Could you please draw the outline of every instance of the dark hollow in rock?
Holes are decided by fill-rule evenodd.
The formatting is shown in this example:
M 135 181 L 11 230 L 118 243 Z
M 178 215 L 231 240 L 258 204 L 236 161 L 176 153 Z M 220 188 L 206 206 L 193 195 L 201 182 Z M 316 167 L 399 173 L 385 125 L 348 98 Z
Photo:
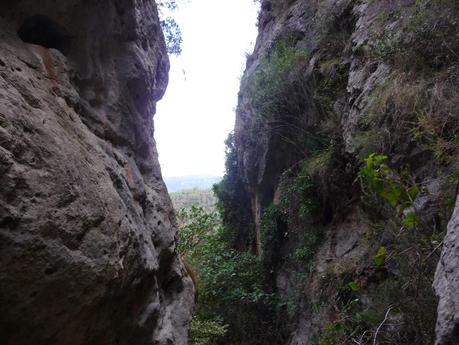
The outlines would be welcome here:
M 65 55 L 68 53 L 71 43 L 72 38 L 69 34 L 66 29 L 48 17 L 41 15 L 36 15 L 25 19 L 18 32 L 18 34 L 22 41 L 33 44 L 40 45 L 47 48 L 53 48 L 58 50 Z

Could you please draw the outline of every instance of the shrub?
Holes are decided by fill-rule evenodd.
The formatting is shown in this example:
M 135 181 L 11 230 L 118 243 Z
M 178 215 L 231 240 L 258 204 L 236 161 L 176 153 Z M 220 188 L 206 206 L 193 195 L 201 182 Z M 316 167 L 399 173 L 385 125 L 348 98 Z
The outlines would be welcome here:
M 262 331 L 257 323 L 260 317 L 259 313 L 263 308 L 269 310 L 272 297 L 264 292 L 262 288 L 262 266 L 257 257 L 249 252 L 241 252 L 232 248 L 226 240 L 225 229 L 220 222 L 217 214 L 207 212 L 201 208 L 196 207 L 182 212 L 183 224 L 179 232 L 179 243 L 178 248 L 192 266 L 198 277 L 196 285 L 198 300 L 195 317 L 192 324 L 191 339 L 193 344 L 238 343 L 250 333 L 250 339 L 257 339 L 262 335 Z
M 279 209 L 275 205 L 271 205 L 263 211 L 261 223 L 261 239 L 263 250 L 263 263 L 268 271 L 274 270 L 281 259 L 279 256 L 280 245 L 282 242 L 283 232 L 281 226 L 281 219 L 282 215 Z
M 363 259 L 358 270 L 347 272 L 347 280 L 337 276 L 333 280 L 346 282 L 350 279 L 357 284 L 358 290 L 347 284 L 350 289 L 349 293 L 357 298 L 355 304 L 353 298 L 344 298 L 339 288 L 332 292 L 334 286 L 343 286 L 334 282 L 328 285 L 326 294 L 334 297 L 338 310 L 331 325 L 338 323 L 343 327 L 336 333 L 333 327 L 326 327 L 322 333 L 323 343 L 340 344 L 377 339 L 380 343 L 415 344 L 430 344 L 434 336 L 436 301 L 431 288 L 437 261 L 433 254 L 439 252 L 441 240 L 451 210 L 441 210 L 445 206 L 436 203 L 431 198 L 429 212 L 417 212 L 416 199 L 420 196 L 428 196 L 428 191 L 406 170 L 397 170 L 390 167 L 386 156 L 378 154 L 370 154 L 360 169 L 359 175 L 365 200 L 372 199 L 373 209 L 378 211 L 371 217 L 376 233 L 369 240 L 370 249 L 368 257 Z M 442 183 L 448 183 L 446 178 Z
M 224 337 L 227 332 L 227 327 L 220 318 L 216 318 L 208 320 L 202 319 L 198 317 L 194 317 L 192 320 L 190 334 L 190 339 L 191 345 L 215 345 L 218 340 Z
M 280 189 L 281 193 L 280 202 L 280 208 L 285 215 L 289 228 L 296 229 L 307 222 L 310 223 L 317 219 L 318 208 L 319 206 L 314 183 L 308 171 L 308 160 L 304 160 L 292 168 L 284 172 L 280 180 Z
M 225 232 L 224 236 L 231 247 L 241 250 L 245 250 L 255 246 L 254 239 L 254 229 L 251 212 L 251 203 L 249 194 L 242 180 L 243 172 L 239 165 L 234 138 L 234 134 L 231 133 L 225 142 L 226 146 L 226 172 L 221 182 L 213 187 L 214 192 L 217 197 L 217 208 L 222 219 L 222 222 L 225 226 Z

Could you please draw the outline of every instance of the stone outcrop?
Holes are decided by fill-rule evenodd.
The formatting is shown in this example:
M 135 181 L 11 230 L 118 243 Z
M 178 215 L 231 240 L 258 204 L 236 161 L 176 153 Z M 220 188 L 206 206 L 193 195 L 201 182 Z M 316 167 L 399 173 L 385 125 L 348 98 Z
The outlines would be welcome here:
M 456 207 L 452 217 L 448 225 L 447 233 L 444 242 L 443 251 L 437 269 L 434 288 L 439 299 L 437 325 L 436 329 L 437 333 L 437 339 L 436 344 L 447 345 L 451 345 L 459 343 L 459 246 L 459 199 L 456 203 Z
M 98 345 L 103 344 L 187 344 L 187 333 L 194 297 L 194 287 L 175 250 L 176 238 L 175 216 L 162 178 L 153 137 L 153 118 L 156 103 L 162 96 L 167 85 L 169 63 L 154 0 L 48 1 L 21 0 L 0 2 L 0 343 L 7 345 L 34 344 Z

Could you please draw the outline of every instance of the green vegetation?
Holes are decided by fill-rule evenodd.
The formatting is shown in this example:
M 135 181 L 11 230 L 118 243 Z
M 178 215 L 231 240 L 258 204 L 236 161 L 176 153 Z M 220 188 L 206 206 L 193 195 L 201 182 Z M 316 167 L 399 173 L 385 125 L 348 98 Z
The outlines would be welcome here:
M 194 317 L 191 324 L 190 336 L 190 340 L 192 345 L 214 345 L 219 339 L 223 338 L 227 331 L 227 325 L 224 325 L 222 320 L 218 319 L 210 320 L 203 320 L 197 317 Z
M 212 190 L 208 189 L 203 189 L 193 188 L 195 189 L 182 190 L 177 192 L 169 193 L 174 207 L 178 211 L 184 208 L 189 208 L 195 206 L 202 207 L 207 210 L 211 210 L 215 209 L 216 204 L 217 200 Z
M 420 192 L 420 188 L 409 174 L 398 175 L 384 162 L 389 158 L 385 156 L 372 153 L 365 160 L 365 164 L 361 167 L 359 175 L 364 193 L 367 192 L 366 187 L 370 188 L 372 192 L 376 192 L 380 196 L 386 200 L 392 207 L 397 207 L 400 215 L 408 208 L 413 207 L 414 200 Z M 408 223 L 411 223 L 415 214 L 411 212 L 402 220 Z
M 195 345 L 226 344 L 251 344 L 251 337 L 257 337 L 261 339 L 267 339 L 274 335 L 262 327 L 259 322 L 269 310 L 273 297 L 262 290 L 262 269 L 260 261 L 251 252 L 241 252 L 231 248 L 227 240 L 226 230 L 220 222 L 218 214 L 206 212 L 204 209 L 196 207 L 182 214 L 184 221 L 179 233 L 179 251 L 193 268 L 197 276 L 197 291 L 198 301 L 195 316 L 192 323 L 191 344 Z
M 282 215 L 279 209 L 276 206 L 272 205 L 264 210 L 261 225 L 261 239 L 263 250 L 263 263 L 267 271 L 275 270 L 276 266 L 279 262 L 278 258 L 280 246 L 282 242 L 282 237 L 284 236 L 281 225 Z
M 304 160 L 296 167 L 298 168 L 285 171 L 281 178 L 280 185 L 281 194 L 279 206 L 283 216 L 282 220 L 285 224 L 284 228 L 298 237 L 298 243 L 294 253 L 293 252 L 294 259 L 301 261 L 306 264 L 310 263 L 323 237 L 323 230 L 319 223 L 321 221 L 320 206 L 318 200 L 316 187 L 312 178 L 309 173 L 310 169 L 309 160 Z
M 450 215 L 459 172 L 456 160 L 459 125 L 459 104 L 457 56 L 459 47 L 456 37 L 449 39 L 457 31 L 457 1 L 418 0 L 412 9 L 407 6 L 406 13 L 390 13 L 398 21 L 393 25 L 380 25 L 381 30 L 359 54 L 372 62 L 383 61 L 391 66 L 387 73 L 379 76 L 362 105 L 360 119 L 351 142 L 344 142 L 343 114 L 350 112 L 348 89 L 350 38 L 354 18 L 343 24 L 335 17 L 336 26 L 322 34 L 327 40 L 315 54 L 314 66 L 310 66 L 309 52 L 302 48 L 302 38 L 294 35 L 277 39 L 266 56 L 250 67 L 246 81 L 248 128 L 228 137 L 226 174 L 222 182 L 213 188 L 217 196 L 218 216 L 196 210 L 183 217 L 193 220 L 182 229 L 182 251 L 198 273 L 199 302 L 192 330 L 193 344 L 284 344 L 300 311 L 313 313 L 312 326 L 319 330 L 313 343 L 320 345 L 377 344 L 432 344 L 436 314 L 436 300 L 431 287 L 447 221 Z M 258 148 L 269 150 L 266 161 L 253 163 L 250 155 L 259 153 Z M 261 256 L 255 257 L 256 231 L 260 230 Z M 257 143 L 260 133 L 269 137 L 269 148 Z M 343 238 L 349 227 L 350 233 L 351 249 Z M 411 35 L 394 35 L 404 27 Z M 264 172 L 257 163 L 266 164 Z
M 276 42 L 269 55 L 260 64 L 252 75 L 249 84 L 250 99 L 256 114 L 267 121 L 275 121 L 275 115 L 297 113 L 302 110 L 302 103 L 294 103 L 304 101 L 304 97 L 307 92 L 304 88 L 305 86 L 292 74 L 297 71 L 302 62 L 306 62 L 308 57 L 307 52 L 294 46 L 295 42 L 293 37 Z M 294 97 L 297 92 L 299 97 Z
M 220 183 L 215 185 L 213 189 L 218 201 L 216 205 L 222 219 L 222 223 L 229 229 L 226 233 L 227 241 L 231 247 L 245 250 L 248 248 L 255 248 L 254 227 L 251 211 L 251 202 L 249 194 L 242 180 L 243 174 L 238 162 L 237 157 L 234 134 L 231 133 L 226 140 L 226 172 L 224 177 Z
M 299 164 L 298 169 L 288 170 L 282 175 L 280 183 L 281 194 L 280 207 L 287 216 L 287 221 L 293 225 L 296 221 L 303 222 L 312 217 L 317 211 L 318 206 L 315 200 L 315 194 L 314 185 L 311 177 L 308 172 L 308 168 L 307 161 L 304 161 Z
M 378 343 L 399 344 L 432 344 L 436 317 L 436 300 L 431 288 L 442 238 L 452 208 L 441 201 L 431 200 L 429 212 L 421 212 L 415 201 L 420 197 L 434 198 L 429 193 L 428 188 L 416 182 L 416 178 L 406 169 L 395 170 L 389 166 L 389 158 L 380 154 L 370 154 L 360 168 L 359 177 L 363 195 L 364 208 L 369 216 L 373 230 L 367 237 L 369 246 L 368 257 L 361 257 L 361 263 L 350 266 L 340 272 L 327 272 L 321 282 L 322 298 L 332 298 L 333 302 L 317 306 L 323 310 L 335 305 L 333 321 L 323 328 L 318 343 L 322 345 L 342 345 L 354 342 L 366 343 L 377 339 Z

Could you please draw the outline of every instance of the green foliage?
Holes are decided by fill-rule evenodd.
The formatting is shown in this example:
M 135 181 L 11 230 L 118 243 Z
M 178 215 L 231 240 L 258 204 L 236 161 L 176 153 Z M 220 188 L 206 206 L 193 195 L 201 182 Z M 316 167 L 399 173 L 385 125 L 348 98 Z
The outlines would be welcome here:
M 270 335 L 260 328 L 259 319 L 264 317 L 271 308 L 273 301 L 273 296 L 264 292 L 262 288 L 263 272 L 260 260 L 254 255 L 248 251 L 241 252 L 233 249 L 227 239 L 226 230 L 222 225 L 218 214 L 206 211 L 202 208 L 193 207 L 181 211 L 182 225 L 179 232 L 179 250 L 192 266 L 199 279 L 196 286 L 198 299 L 197 309 L 192 326 L 191 341 L 192 345 L 221 343 L 230 344 L 243 344 L 243 340 L 249 345 L 251 340 Z M 250 339 L 245 339 L 250 333 Z M 258 315 L 262 311 L 262 316 Z
M 225 325 L 221 319 L 217 318 L 209 320 L 204 320 L 197 317 L 194 317 L 191 324 L 190 337 L 192 345 L 214 345 L 220 339 L 224 337 L 227 332 L 227 325 Z
M 314 232 L 306 233 L 303 239 L 300 243 L 298 248 L 296 249 L 294 254 L 294 258 L 305 263 L 309 263 L 312 259 L 316 253 L 317 248 L 321 242 L 323 236 L 315 230 Z
M 199 277 L 199 295 L 201 300 L 214 303 L 225 303 L 241 301 L 251 302 L 260 300 L 260 265 L 258 259 L 252 254 L 248 252 L 241 252 L 231 249 L 224 236 L 225 231 L 220 222 L 218 215 L 214 212 L 210 213 L 201 208 L 182 209 L 181 216 L 184 221 L 179 232 L 179 251 L 188 258 Z
M 322 227 L 315 222 L 322 217 L 319 212 L 320 208 L 317 200 L 316 189 L 315 185 L 309 173 L 309 161 L 305 160 L 299 164 L 295 169 L 286 171 L 281 177 L 280 186 L 281 193 L 279 209 L 277 211 L 277 225 L 283 225 L 284 229 L 277 232 L 278 236 L 277 240 L 280 242 L 282 236 L 288 235 L 288 233 L 284 233 L 287 229 L 299 238 L 298 245 L 293 254 L 293 258 L 307 264 L 311 261 L 316 252 L 318 246 L 323 238 Z
M 349 65 L 341 63 L 339 59 L 334 58 L 327 61 L 323 61 L 320 68 L 321 72 L 321 78 L 317 84 L 315 97 L 323 110 L 327 116 L 331 116 L 333 121 L 333 125 L 327 125 L 330 132 L 334 130 L 338 122 L 337 117 L 333 108 L 339 97 L 345 94 L 349 71 Z
M 398 276 L 388 276 L 384 270 L 378 269 L 368 278 L 369 271 L 360 276 L 354 272 L 349 272 L 339 275 L 330 273 L 325 276 L 321 286 L 321 292 L 324 304 L 317 306 L 317 313 L 323 313 L 322 307 L 327 309 L 330 314 L 331 320 L 320 332 L 319 344 L 338 345 L 347 345 L 353 343 L 372 344 L 377 332 L 378 343 L 385 344 L 414 344 L 431 345 L 434 332 L 436 303 L 430 287 L 432 277 L 423 277 L 415 276 L 414 272 L 410 271 L 413 267 L 407 266 L 407 270 L 403 269 Z M 350 276 L 354 276 L 354 280 L 349 282 Z M 435 265 L 429 266 L 434 269 Z
M 325 328 L 325 335 L 324 337 L 320 339 L 319 344 L 322 345 L 334 345 L 339 338 L 341 337 L 344 332 L 344 326 L 339 322 L 333 322 L 335 323 L 328 324 Z
M 281 192 L 280 208 L 287 217 L 287 221 L 290 225 L 310 219 L 315 215 L 318 206 L 315 200 L 315 187 L 311 177 L 308 171 L 307 161 L 304 161 L 299 164 L 299 170 L 288 170 L 282 175 L 280 184 Z
M 414 201 L 420 190 L 419 186 L 415 183 L 413 178 L 409 176 L 402 177 L 394 173 L 394 171 L 386 164 L 387 156 L 374 153 L 368 156 L 365 160 L 365 164 L 360 168 L 359 177 L 362 183 L 362 187 L 365 191 L 366 186 L 370 187 L 371 191 L 375 192 L 389 203 L 393 207 L 397 206 L 400 214 L 406 209 L 412 206 Z M 409 217 L 405 220 L 406 224 L 410 225 L 415 216 L 409 213 Z
M 382 246 L 380 246 L 375 256 L 373 256 L 373 261 L 377 267 L 381 267 L 385 264 L 387 253 L 386 247 Z
M 354 281 L 352 281 L 348 283 L 349 288 L 354 292 L 358 292 L 360 289 L 360 287 L 358 283 Z
M 191 208 L 185 208 L 180 211 L 178 215 L 182 225 L 179 230 L 179 236 L 180 240 L 178 244 L 178 249 L 181 254 L 187 256 L 194 258 L 199 256 L 199 251 L 206 248 L 205 242 L 208 241 L 215 236 L 216 229 L 219 224 L 218 214 L 214 212 L 209 212 L 201 207 L 192 206 Z
M 412 211 L 407 213 L 401 223 L 404 227 L 408 229 L 412 229 L 416 228 L 419 224 L 419 218 L 415 212 Z
M 281 215 L 282 217 L 280 210 L 276 206 L 272 205 L 264 210 L 261 223 L 261 239 L 263 247 L 263 262 L 267 269 L 274 269 L 280 260 L 279 255 L 279 250 L 283 235 L 282 229 L 280 229 Z
M 222 222 L 225 226 L 225 236 L 230 246 L 241 249 L 249 248 L 254 244 L 253 231 L 254 228 L 252 220 L 251 209 L 251 202 L 249 198 L 249 194 L 241 178 L 242 174 L 240 170 L 235 143 L 234 134 L 231 133 L 225 142 L 226 146 L 226 172 L 222 180 L 219 184 L 214 185 L 213 190 L 218 199 L 217 208 L 222 219 Z
M 271 51 L 270 55 L 263 60 L 251 77 L 249 84 L 250 99 L 252 103 L 252 107 L 256 110 L 257 115 L 268 120 L 272 120 L 275 114 L 283 113 L 287 110 L 299 111 L 291 108 L 297 104 L 291 104 L 293 100 L 292 94 L 288 94 L 291 90 L 290 81 L 291 83 L 290 74 L 301 62 L 307 60 L 308 54 L 304 51 L 295 47 L 291 39 L 286 39 L 277 42 Z
M 378 341 L 382 343 L 412 344 L 431 344 L 434 332 L 436 303 L 431 287 L 437 261 L 432 255 L 439 252 L 439 244 L 451 212 L 451 207 L 431 201 L 429 212 L 420 212 L 416 208 L 415 198 L 429 196 L 427 189 L 415 182 L 415 178 L 406 170 L 397 171 L 388 166 L 388 157 L 380 154 L 371 154 L 366 159 L 360 170 L 359 175 L 365 200 L 372 200 L 373 208 L 378 212 L 370 216 L 376 234 L 368 238 L 370 246 L 377 246 L 376 253 L 370 257 L 375 266 L 368 265 L 368 257 L 363 264 L 367 266 L 366 273 L 349 272 L 354 282 L 358 283 L 358 290 L 347 284 L 360 301 L 351 305 L 349 299 L 343 298 L 342 292 L 336 292 L 339 313 L 337 319 L 344 327 L 344 331 L 333 339 L 333 344 L 346 344 L 351 341 L 358 341 L 365 343 L 376 337 L 376 330 L 389 315 L 390 319 L 378 331 Z M 328 333 L 324 331 L 326 340 Z

